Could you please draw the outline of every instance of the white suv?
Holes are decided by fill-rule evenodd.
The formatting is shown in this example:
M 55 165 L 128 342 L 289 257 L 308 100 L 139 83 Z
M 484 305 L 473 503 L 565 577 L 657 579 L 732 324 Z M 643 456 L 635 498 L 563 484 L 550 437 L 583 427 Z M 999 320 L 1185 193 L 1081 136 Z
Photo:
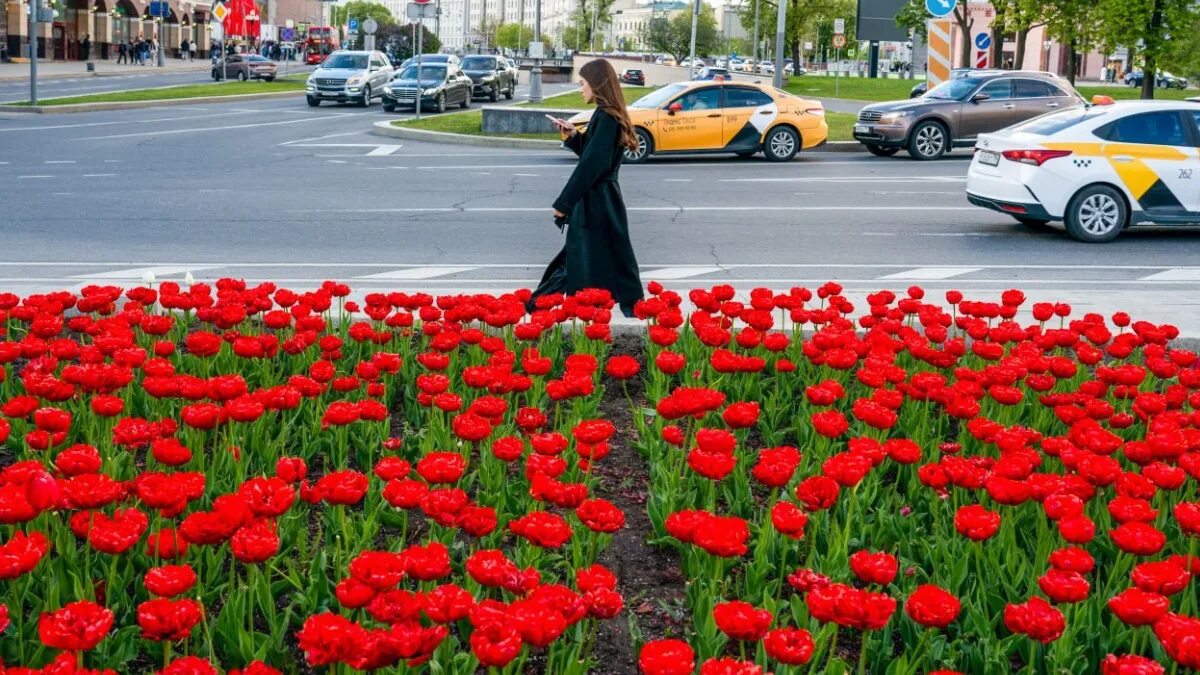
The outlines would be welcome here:
M 306 86 L 307 104 L 313 107 L 319 106 L 321 101 L 354 102 L 363 107 L 371 105 L 372 98 L 382 98 L 384 86 L 392 79 L 393 69 L 387 57 L 380 51 L 354 51 L 343 50 L 332 52 L 308 78 Z

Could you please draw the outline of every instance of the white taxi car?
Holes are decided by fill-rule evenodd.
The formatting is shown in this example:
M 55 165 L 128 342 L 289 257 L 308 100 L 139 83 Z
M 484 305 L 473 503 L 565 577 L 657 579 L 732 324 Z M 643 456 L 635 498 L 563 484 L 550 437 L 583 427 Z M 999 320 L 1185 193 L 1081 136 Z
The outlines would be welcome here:
M 1063 221 L 1070 236 L 1085 242 L 1107 242 L 1118 236 L 1124 228 L 1138 223 L 1173 224 L 1200 224 L 1200 104 L 1188 101 L 1134 101 L 1114 103 L 1099 96 L 1095 105 L 1048 114 L 978 138 L 967 181 L 967 199 L 973 204 L 1005 213 L 1030 226 L 1041 226 L 1051 221 Z

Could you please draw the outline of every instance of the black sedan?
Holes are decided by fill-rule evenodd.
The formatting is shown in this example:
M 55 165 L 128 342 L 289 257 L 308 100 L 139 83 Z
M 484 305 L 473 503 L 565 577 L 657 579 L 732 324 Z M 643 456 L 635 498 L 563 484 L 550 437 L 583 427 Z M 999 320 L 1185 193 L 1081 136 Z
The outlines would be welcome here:
M 415 107 L 419 93 L 422 109 L 432 109 L 438 112 L 444 112 L 449 105 L 458 104 L 464 109 L 469 107 L 471 99 L 472 85 L 471 79 L 455 65 L 421 65 L 420 82 L 418 83 L 418 66 L 413 65 L 406 68 L 383 89 L 383 110 L 391 112 L 400 107 Z
M 514 96 L 517 82 L 516 69 L 510 66 L 505 57 L 490 55 L 470 55 L 464 57 L 459 67 L 473 82 L 473 96 L 487 96 L 491 102 L 496 102 L 502 93 L 506 99 L 511 100 Z
M 622 83 L 640 86 L 645 86 L 645 77 L 643 71 L 639 69 L 626 69 L 621 72 L 619 78 Z

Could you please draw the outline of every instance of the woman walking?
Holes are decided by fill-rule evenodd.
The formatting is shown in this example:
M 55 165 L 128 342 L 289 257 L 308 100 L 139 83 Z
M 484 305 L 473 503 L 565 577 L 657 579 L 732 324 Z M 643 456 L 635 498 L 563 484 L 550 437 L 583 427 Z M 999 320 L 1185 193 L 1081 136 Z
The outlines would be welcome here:
M 571 294 L 586 288 L 609 289 L 625 316 L 633 316 L 633 305 L 644 296 L 637 263 L 630 239 L 627 216 L 618 181 L 618 173 L 626 149 L 636 150 L 637 142 L 615 71 L 607 61 L 598 58 L 580 68 L 580 83 L 584 101 L 597 105 L 586 133 L 578 134 L 572 125 L 556 118 L 551 118 L 564 136 L 564 144 L 581 158 L 553 206 L 556 225 L 567 224 L 566 243 L 548 266 L 528 305 L 532 309 L 538 296 L 559 293 Z

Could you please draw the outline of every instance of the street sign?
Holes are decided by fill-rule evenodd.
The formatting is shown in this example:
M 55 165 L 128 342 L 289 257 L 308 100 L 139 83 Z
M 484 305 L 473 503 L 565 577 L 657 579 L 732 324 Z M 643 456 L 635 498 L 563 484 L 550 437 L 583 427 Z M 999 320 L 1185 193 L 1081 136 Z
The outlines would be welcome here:
M 948 80 L 950 75 L 952 54 L 951 53 L 951 19 L 934 19 L 927 22 L 927 48 L 928 55 L 926 77 L 929 88 Z
M 372 18 L 368 18 L 362 23 L 363 32 L 368 35 L 374 35 L 378 28 L 378 23 Z
M 804 50 L 812 50 L 813 48 L 813 43 L 809 41 L 805 41 L 807 42 L 804 42 Z
M 221 40 L 224 38 L 223 23 L 215 21 L 210 23 L 210 31 L 212 39 Z
M 359 23 L 358 19 L 354 18 L 350 18 L 348 22 L 349 31 L 353 33 L 357 33 L 359 29 Z
M 529 58 L 538 59 L 544 58 L 544 44 L 540 41 L 533 41 L 528 44 L 527 55 Z
M 928 12 L 935 17 L 941 18 L 947 16 L 952 13 L 957 3 L 957 0 L 925 0 L 925 6 Z
M 424 3 L 414 1 L 408 4 L 406 10 L 406 16 L 410 19 L 416 20 L 419 19 L 431 19 L 437 17 L 437 6 L 428 2 Z
M 988 67 L 989 56 L 989 52 L 985 50 L 981 50 L 976 52 L 976 62 L 975 67 L 982 69 Z
M 170 13 L 169 4 L 164 0 L 153 0 L 150 2 L 149 11 L 150 15 L 156 17 L 167 17 Z
M 211 10 L 212 16 L 216 18 L 218 22 L 223 22 L 226 17 L 228 16 L 230 11 L 223 2 L 218 2 Z
M 835 49 L 841 49 L 845 47 L 846 43 L 846 39 L 844 35 L 840 34 L 834 34 L 832 40 L 832 44 Z
M 975 36 L 974 41 L 975 46 L 980 50 L 987 50 L 991 45 L 991 36 L 987 33 L 980 33 Z
M 834 19 L 833 34 L 845 34 L 845 19 Z

